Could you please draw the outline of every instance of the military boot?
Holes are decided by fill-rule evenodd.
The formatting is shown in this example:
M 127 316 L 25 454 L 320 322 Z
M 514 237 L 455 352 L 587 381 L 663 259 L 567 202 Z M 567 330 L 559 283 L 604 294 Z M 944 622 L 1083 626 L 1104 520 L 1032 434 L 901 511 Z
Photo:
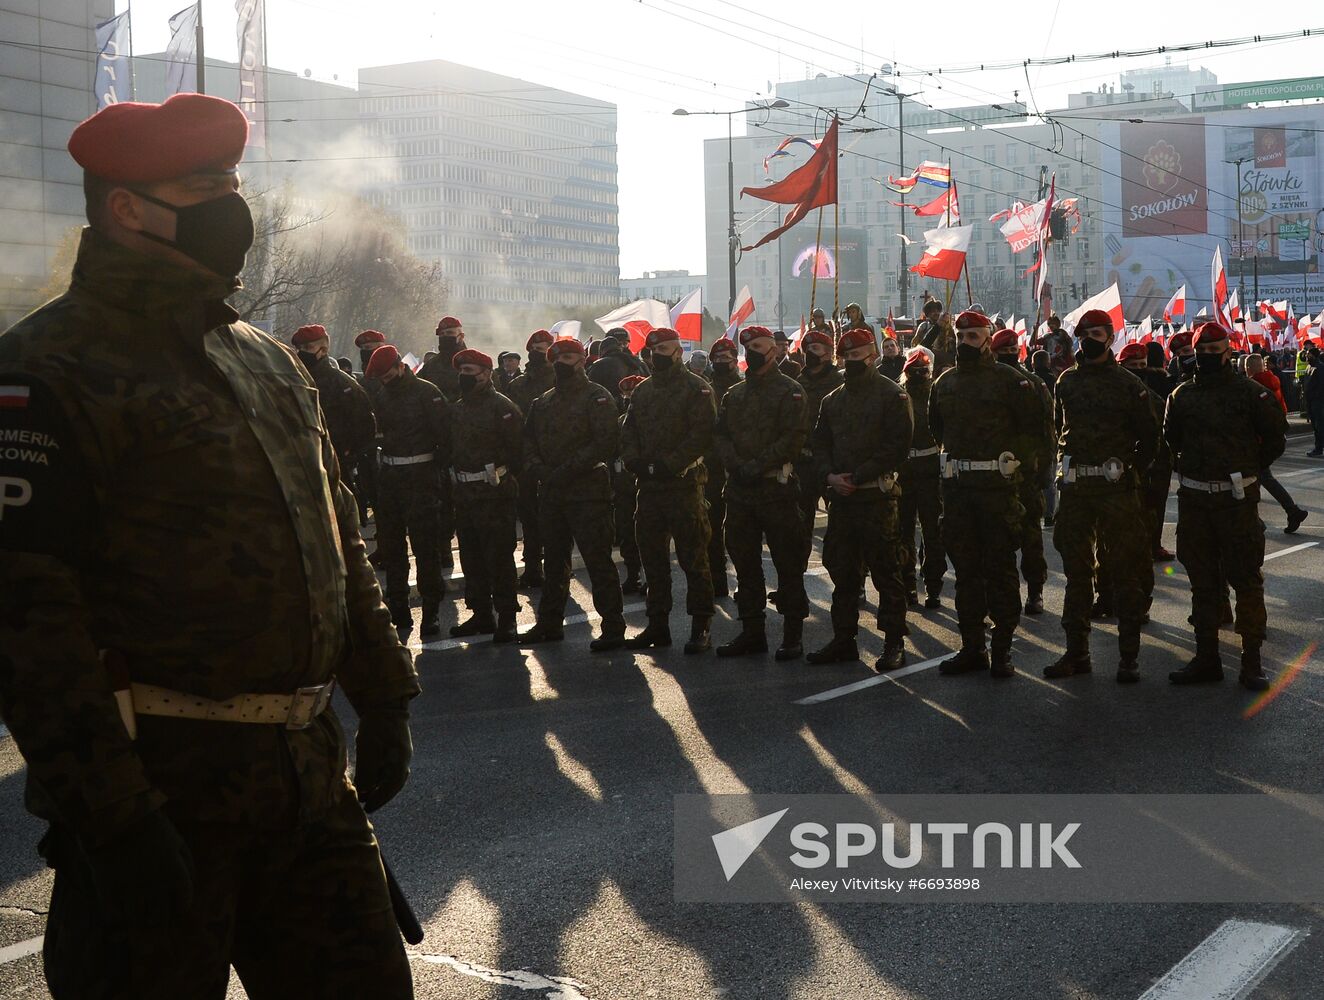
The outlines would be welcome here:
M 626 643 L 623 623 L 619 628 L 610 630 L 604 629 L 600 635 L 589 643 L 590 652 L 603 652 L 610 651 L 624 647 Z M 668 632 L 667 640 L 670 641 Z
M 990 673 L 994 679 L 1004 679 L 1013 677 L 1015 673 L 1015 666 L 1010 662 L 1010 649 L 994 648 L 992 652 Z
M 1079 639 L 1073 640 L 1069 639 L 1065 652 L 1059 659 L 1044 668 L 1043 677 L 1050 679 L 1060 679 L 1083 674 L 1089 674 L 1092 670 L 1092 664 L 1088 641 Z
M 1264 672 L 1261 659 L 1260 642 L 1252 640 L 1244 640 L 1239 678 L 1240 684 L 1248 690 L 1257 692 L 1267 690 L 1270 686 L 1270 682 Z
M 913 589 L 910 589 L 907 594 L 907 600 L 908 606 L 916 607 L 920 604 L 917 590 Z
M 543 583 L 543 576 L 539 570 L 530 568 L 526 568 L 519 578 L 519 585 L 521 589 L 531 589 L 540 588 Z
M 634 636 L 624 641 L 624 647 L 628 649 L 646 649 L 652 647 L 666 647 L 671 645 L 672 641 L 668 619 L 664 617 L 650 617 L 648 624 L 643 630 Z
M 799 659 L 803 656 L 802 636 L 803 632 L 803 619 L 793 618 L 785 618 L 784 623 L 784 630 L 783 641 L 773 656 L 776 661 L 787 661 Z
M 824 664 L 855 661 L 859 659 L 859 654 L 856 638 L 852 636 L 834 635 L 833 639 L 826 645 L 820 649 L 808 653 L 805 657 L 806 661 L 811 664 Z
M 905 663 L 904 641 L 899 637 L 895 638 L 885 635 L 884 649 L 882 655 L 875 663 L 874 668 L 877 673 L 884 673 L 898 669 Z
M 956 654 L 943 660 L 938 667 L 940 674 L 951 676 L 980 671 L 988 670 L 990 665 L 986 652 L 981 646 L 963 645 Z
M 628 572 L 626 578 L 622 584 L 622 594 L 630 594 L 641 593 L 642 587 L 639 573 L 637 570 Z
M 496 623 L 490 611 L 475 611 L 468 619 L 450 627 L 449 634 L 455 638 L 474 636 L 482 634 L 493 634 L 496 628 Z
M 1108 619 L 1114 617 L 1114 611 L 1109 600 L 1100 595 L 1096 599 L 1090 611 L 1090 617 L 1097 620 Z
M 392 623 L 397 629 L 398 635 L 402 640 L 412 631 L 413 623 L 411 610 L 407 604 L 394 604 L 389 606 L 389 611 Z
M 716 654 L 720 657 L 727 657 L 760 653 L 766 653 L 768 649 L 764 622 L 742 621 L 742 631 L 731 640 L 717 647 Z
M 433 636 L 439 634 L 441 630 L 439 619 L 439 605 L 432 604 L 423 607 L 421 616 L 420 635 L 424 637 Z
M 1116 677 L 1117 684 L 1128 684 L 1140 682 L 1141 676 L 1137 659 L 1133 657 L 1124 657 L 1119 660 Z
M 492 641 L 496 643 L 508 643 L 515 642 L 518 638 L 516 615 L 512 613 L 501 613 L 497 619 Z
M 534 626 L 525 632 L 519 633 L 518 638 L 523 646 L 547 642 L 563 641 L 564 637 L 563 626 L 554 626 L 537 621 Z
M 1029 587 L 1026 600 L 1024 607 L 1024 613 L 1028 615 L 1038 615 L 1044 613 L 1044 608 L 1042 591 L 1042 587 Z
M 684 646 L 684 654 L 693 655 L 706 652 L 712 648 L 710 625 L 710 616 L 693 616 L 690 636 Z
M 1169 673 L 1170 682 L 1179 685 L 1220 682 L 1223 678 L 1222 664 L 1216 635 L 1202 636 L 1196 635 L 1197 648 L 1195 656 L 1186 667 Z
M 941 587 L 931 587 L 928 588 L 924 606 L 928 609 L 936 609 L 942 607 L 941 596 Z

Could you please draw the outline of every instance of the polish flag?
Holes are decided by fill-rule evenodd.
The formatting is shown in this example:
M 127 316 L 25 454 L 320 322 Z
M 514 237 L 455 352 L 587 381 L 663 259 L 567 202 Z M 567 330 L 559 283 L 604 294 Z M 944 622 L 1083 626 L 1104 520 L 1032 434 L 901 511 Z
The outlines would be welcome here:
M 1228 296 L 1228 287 L 1226 275 L 1221 256 L 1221 246 L 1216 246 L 1211 265 L 1211 280 L 1213 313 L 1216 320 L 1227 329 L 1231 329 L 1232 324 L 1227 310 Z
M 1107 289 L 1099 293 L 1082 303 L 1074 310 L 1062 318 L 1063 327 L 1073 331 L 1080 318 L 1090 309 L 1099 309 L 1109 314 L 1115 330 L 1124 328 L 1125 324 L 1123 309 L 1117 284 L 1115 282 Z
M 549 332 L 555 337 L 572 337 L 576 339 L 582 339 L 582 325 L 581 321 L 575 320 L 562 320 L 554 324 L 549 328 Z
M 702 287 L 695 289 L 680 300 L 670 311 L 670 327 L 678 332 L 681 340 L 699 342 L 702 338 Z
M 651 330 L 668 326 L 671 322 L 670 311 L 666 304 L 654 299 L 641 299 L 624 305 L 593 321 L 605 332 L 618 327 L 626 329 L 630 335 L 630 349 L 637 353 L 643 346 L 647 335 Z
M 729 320 L 726 337 L 737 342 L 737 334 L 741 326 L 755 315 L 755 304 L 748 285 L 742 287 L 736 298 L 731 316 Z
M 1153 339 L 1153 327 L 1151 318 L 1147 315 L 1139 325 L 1136 331 L 1136 343 L 1145 344 L 1151 343 Z
M 909 270 L 923 276 L 952 281 L 959 279 L 972 238 L 973 226 L 952 226 L 925 231 L 926 247 L 922 259 Z
M 422 364 L 421 360 L 415 356 L 412 352 L 408 352 L 400 359 L 412 372 L 416 373 L 421 368 Z
M 1163 322 L 1170 324 L 1175 316 L 1179 315 L 1185 318 L 1186 312 L 1186 287 L 1183 283 L 1164 307 L 1163 314 Z
M 1231 292 L 1228 302 L 1228 312 L 1233 322 L 1235 322 L 1241 319 L 1241 309 L 1239 301 L 1239 294 L 1238 290 L 1234 288 Z
M 0 385 L 0 409 L 25 409 L 28 405 L 30 397 L 30 386 Z

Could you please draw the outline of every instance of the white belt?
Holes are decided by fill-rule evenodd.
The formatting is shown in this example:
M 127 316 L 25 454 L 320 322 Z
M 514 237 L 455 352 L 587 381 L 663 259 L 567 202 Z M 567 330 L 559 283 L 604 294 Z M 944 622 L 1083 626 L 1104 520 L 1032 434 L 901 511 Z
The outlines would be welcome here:
M 334 687 L 334 680 L 325 684 L 297 689 L 293 694 L 243 694 L 221 701 L 147 684 L 130 684 L 133 711 L 137 714 L 201 720 L 257 724 L 282 724 L 288 729 L 304 729 L 311 725 L 313 721 L 329 704 Z
M 966 460 L 954 459 L 944 453 L 941 457 L 941 477 L 945 479 L 958 478 L 961 472 L 997 472 L 1008 479 L 1014 474 L 1021 464 L 1008 450 L 993 460 Z
M 775 479 L 780 483 L 784 484 L 788 483 L 793 471 L 793 467 L 791 463 L 786 463 L 778 468 L 763 473 L 761 477 Z
M 908 458 L 913 459 L 915 458 L 926 457 L 939 454 L 940 450 L 939 446 L 936 445 L 929 448 L 923 449 L 909 449 Z
M 381 455 L 381 461 L 384 465 L 393 466 L 404 466 L 424 463 L 434 461 L 434 453 L 425 454 L 410 456 L 393 456 L 385 454 Z
M 612 468 L 618 474 L 624 472 L 624 467 L 622 459 L 616 459 L 613 464 Z
M 1078 478 L 1102 478 L 1112 483 L 1120 482 L 1128 468 L 1120 459 L 1111 458 L 1101 465 L 1082 465 L 1074 463 L 1069 455 L 1064 455 L 1059 468 L 1063 484 L 1073 484 Z
M 867 482 L 854 484 L 857 489 L 875 489 L 890 490 L 895 482 L 895 474 L 888 474 Z
M 457 471 L 452 471 L 452 477 L 455 482 L 464 483 L 484 482 L 494 486 L 499 485 L 502 479 L 507 476 L 508 470 L 506 466 L 495 466 L 490 464 L 482 471 L 469 473 Z
M 1239 482 L 1231 480 L 1210 482 L 1194 480 L 1179 474 L 1179 482 L 1182 487 L 1213 494 L 1218 493 L 1231 492 L 1235 494 L 1240 491 L 1244 493 L 1244 488 L 1257 482 L 1258 477 L 1254 476 L 1242 478 L 1238 475 Z

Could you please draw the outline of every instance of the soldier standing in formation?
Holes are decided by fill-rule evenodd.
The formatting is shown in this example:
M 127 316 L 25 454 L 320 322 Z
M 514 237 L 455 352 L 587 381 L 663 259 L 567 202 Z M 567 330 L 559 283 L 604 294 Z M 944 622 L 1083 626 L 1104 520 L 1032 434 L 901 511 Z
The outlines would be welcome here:
M 380 438 L 380 431 L 376 430 L 373 439 L 356 458 L 354 467 L 357 507 L 361 522 L 366 522 L 370 508 L 375 511 L 379 465 L 378 455 Z M 364 374 L 367 364 L 376 348 L 386 343 L 386 336 L 375 330 L 366 330 L 357 335 L 354 342 L 360 357 L 360 373 L 354 377 L 364 390 L 371 404 L 375 404 L 375 397 L 380 388 L 380 383 L 368 380 Z M 369 557 L 376 563 L 376 556 Z
M 1119 683 L 1132 683 L 1141 679 L 1137 661 L 1144 610 L 1143 575 L 1153 570 L 1146 521 L 1140 505 L 1139 490 L 1158 448 L 1158 424 L 1147 387 L 1119 366 L 1111 349 L 1115 334 L 1110 314 L 1092 309 L 1083 315 L 1075 331 L 1081 345 L 1074 365 L 1060 375 L 1056 384 L 1056 425 L 1058 429 L 1061 497 L 1053 531 L 1053 542 L 1061 555 L 1066 584 L 1061 620 L 1068 644 L 1063 656 L 1043 670 L 1047 678 L 1063 678 L 1092 671 L 1089 643 L 1091 601 L 1096 557 L 1104 566 L 1118 617 L 1119 660 L 1116 678 Z
M 408 702 L 419 691 L 409 652 L 399 645 L 359 535 L 356 511 L 319 413 L 313 381 L 290 350 L 243 321 L 228 305 L 255 231 L 235 173 L 248 134 L 244 112 L 219 98 L 180 93 L 163 104 L 114 103 L 74 129 L 68 147 L 84 171 L 88 218 L 69 290 L 0 336 L 0 382 L 12 404 L 0 409 L 0 431 L 28 435 L 32 446 L 0 457 L 0 478 L 21 487 L 26 503 L 8 505 L 0 522 L 0 711 L 26 761 L 27 806 L 50 825 L 38 848 L 56 873 L 44 941 L 44 972 L 53 997 L 209 998 L 224 995 L 232 964 L 251 997 L 412 996 L 410 966 L 394 920 L 377 844 L 365 815 L 391 799 L 408 779 Z M 338 682 L 359 716 L 355 784 L 344 777 L 346 743 L 329 698 Z
M 915 537 L 917 520 L 923 544 L 922 573 L 926 591 L 925 608 L 940 608 L 943 576 L 946 570 L 946 557 L 941 538 L 940 523 L 942 508 L 939 455 L 940 450 L 929 427 L 929 404 L 932 387 L 932 353 L 925 347 L 914 347 L 908 352 L 900 384 L 910 398 L 913 423 L 913 432 L 908 456 L 900 471 L 899 525 L 902 581 L 909 604 L 918 604 Z
M 418 377 L 435 385 L 449 404 L 456 402 L 461 394 L 457 373 L 452 362 L 455 355 L 465 348 L 464 332 L 460 319 L 446 315 L 438 324 L 436 330 L 438 348 L 436 354 L 417 371 Z M 440 558 L 444 573 L 453 569 L 452 541 L 455 535 L 455 512 L 452 485 L 448 477 L 443 477 L 441 484 L 440 536 L 441 542 Z
M 415 375 L 401 359 L 396 348 L 388 344 L 376 349 L 364 374 L 382 384 L 375 406 L 381 436 L 381 448 L 376 542 L 386 580 L 386 602 L 393 620 L 403 635 L 413 627 L 409 603 L 409 547 L 415 555 L 417 587 L 422 607 L 420 636 L 431 636 L 440 633 L 439 609 L 446 592 L 441 556 L 441 479 L 451 459 L 450 410 L 439 388 Z
M 526 644 L 564 639 L 564 618 L 570 580 L 572 551 L 577 546 L 590 578 L 594 608 L 601 618 L 601 634 L 589 644 L 593 652 L 620 648 L 624 643 L 621 584 L 612 556 L 614 538 L 610 468 L 618 452 L 619 429 L 613 396 L 585 376 L 585 347 L 574 338 L 560 338 L 553 342 L 546 355 L 554 371 L 554 386 L 532 402 L 525 423 L 525 464 L 540 485 L 539 521 L 543 537 L 545 573 L 535 626 L 520 636 Z
M 824 398 L 814 432 L 813 449 L 816 479 L 828 487 L 828 522 L 822 558 L 833 583 L 832 609 L 833 639 L 823 648 L 808 655 L 811 664 L 858 660 L 857 641 L 859 602 L 864 567 L 870 570 L 879 590 L 879 622 L 885 638 L 884 652 L 874 668 L 881 672 L 897 669 L 904 663 L 906 600 L 901 578 L 896 475 L 908 455 L 913 429 L 908 393 L 876 370 L 877 353 L 872 332 L 861 328 L 843 333 L 838 346 L 845 362 L 844 384 Z
M 622 328 L 613 328 L 601 342 L 601 352 L 599 357 L 588 366 L 587 372 L 589 380 L 602 386 L 619 402 L 619 386 L 622 379 L 632 375 L 648 375 L 642 363 L 628 351 L 629 332 Z
M 752 325 L 739 333 L 747 363 L 746 377 L 727 392 L 721 404 L 716 436 L 719 457 L 727 473 L 725 530 L 727 548 L 737 575 L 736 604 L 743 631 L 716 650 L 721 657 L 766 652 L 765 612 L 767 596 L 762 560 L 765 542 L 777 572 L 777 608 L 784 618 L 783 640 L 775 655 L 778 660 L 798 659 L 802 654 L 803 623 L 809 612 L 803 581 L 806 565 L 803 521 L 799 513 L 799 491 L 792 463 L 799 457 L 805 438 L 804 392 L 800 385 L 777 369 L 774 337 L 769 329 Z
M 998 679 L 1014 676 L 1009 650 L 1021 611 L 1015 556 L 1024 513 L 1018 498 L 1020 456 L 1030 453 L 1043 429 L 1042 403 L 1033 385 L 1018 372 L 996 362 L 990 348 L 992 328 L 988 318 L 969 310 L 958 317 L 955 326 L 957 337 L 956 365 L 937 378 L 930 399 L 930 429 L 942 446 L 943 542 L 956 576 L 956 605 L 961 641 L 960 651 L 940 664 L 940 672 L 949 675 L 989 669 L 984 633 L 986 615 L 992 620 L 992 675 Z
M 797 379 L 801 371 L 801 366 L 790 355 L 791 342 L 789 336 L 784 331 L 779 329 L 774 335 L 777 367 L 782 373 L 793 379 Z
M 729 597 L 724 523 L 726 514 L 725 489 L 729 474 L 722 463 L 715 441 L 704 461 L 709 469 L 705 492 L 710 528 L 709 562 L 716 600 Z M 719 408 L 727 392 L 741 380 L 738 364 L 738 350 L 734 341 L 724 337 L 718 339 L 712 346 L 709 353 L 711 371 L 709 379 L 714 391 L 714 403 Z
M 517 508 L 522 534 L 522 550 L 524 571 L 519 580 L 521 586 L 529 589 L 539 587 L 543 584 L 543 547 L 539 521 L 539 507 L 540 485 L 536 471 L 527 465 L 519 479 Z M 524 373 L 510 383 L 509 396 L 527 419 L 534 400 L 553 386 L 555 376 L 551 365 L 547 360 L 547 351 L 554 338 L 547 330 L 537 330 L 526 341 L 527 363 Z
M 614 519 L 617 545 L 624 566 L 625 576 L 622 586 L 622 594 L 634 594 L 644 592 L 645 588 L 642 579 L 642 561 L 635 531 L 635 516 L 638 486 L 637 478 L 618 457 L 613 464 L 612 482 Z M 622 424 L 629 409 L 634 391 L 646 378 L 641 375 L 631 375 L 622 379 L 618 386 Z
M 823 398 L 843 384 L 843 375 L 833 362 L 834 344 L 831 334 L 809 330 L 801 339 L 806 364 L 797 379 L 804 391 L 806 403 L 806 434 L 812 435 Z M 805 523 L 806 561 L 812 551 L 813 533 L 820 500 L 824 494 L 824 479 L 817 474 L 814 455 L 807 435 L 806 444 L 795 463 L 797 477 L 800 483 L 800 511 Z
M 353 469 L 362 453 L 374 444 L 376 427 L 371 403 L 365 391 L 353 377 L 345 373 L 329 357 L 329 339 L 322 325 L 307 325 L 298 329 L 291 339 L 300 360 L 313 378 L 319 393 L 319 399 L 330 438 L 343 472 Z
M 670 646 L 669 619 L 672 607 L 671 544 L 674 540 L 676 558 L 686 578 L 686 607 L 693 623 L 684 652 L 691 655 L 711 649 L 710 628 L 714 602 L 708 559 L 710 532 L 703 496 L 707 472 L 704 457 L 711 445 L 716 413 L 711 385 L 682 364 L 682 346 L 676 331 L 664 328 L 651 331 L 646 338 L 653 360 L 653 374 L 634 389 L 632 401 L 622 421 L 621 459 L 625 469 L 636 476 L 638 484 L 634 531 L 647 582 L 647 628 L 625 642 L 628 649 Z
M 1286 449 L 1286 415 L 1268 390 L 1236 372 L 1229 363 L 1230 347 L 1227 331 L 1215 323 L 1204 323 L 1193 338 L 1197 369 L 1193 379 L 1180 385 L 1169 398 L 1163 432 L 1173 452 L 1178 479 L 1177 555 L 1190 579 L 1197 654 L 1188 666 L 1169 674 L 1172 683 L 1187 684 L 1222 680 L 1222 665 L 1218 647 L 1219 605 L 1225 599 L 1224 580 L 1236 593 L 1235 629 L 1242 637 L 1241 684 L 1256 692 L 1268 687 L 1260 656 L 1267 626 L 1263 587 L 1264 526 L 1257 513 L 1259 470 L 1269 467 Z
M 464 349 L 453 355 L 452 362 L 459 379 L 460 397 L 452 408 L 452 484 L 461 562 L 465 579 L 465 601 L 472 615 L 449 629 L 454 638 L 493 633 L 493 642 L 506 643 L 517 639 L 516 619 L 519 609 L 515 563 L 517 478 L 521 466 L 523 418 L 516 404 L 495 390 L 492 358 L 473 349 Z

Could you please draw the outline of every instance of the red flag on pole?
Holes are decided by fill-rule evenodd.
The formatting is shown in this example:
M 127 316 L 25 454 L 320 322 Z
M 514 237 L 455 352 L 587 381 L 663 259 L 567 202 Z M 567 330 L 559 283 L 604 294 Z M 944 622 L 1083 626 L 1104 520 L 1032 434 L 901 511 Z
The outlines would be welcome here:
M 838 120 L 834 118 L 815 153 L 802 165 L 781 180 L 761 188 L 742 187 L 741 193 L 775 203 L 794 205 L 781 226 L 770 232 L 752 246 L 741 248 L 745 251 L 750 251 L 780 236 L 799 222 L 814 208 L 837 203 Z

